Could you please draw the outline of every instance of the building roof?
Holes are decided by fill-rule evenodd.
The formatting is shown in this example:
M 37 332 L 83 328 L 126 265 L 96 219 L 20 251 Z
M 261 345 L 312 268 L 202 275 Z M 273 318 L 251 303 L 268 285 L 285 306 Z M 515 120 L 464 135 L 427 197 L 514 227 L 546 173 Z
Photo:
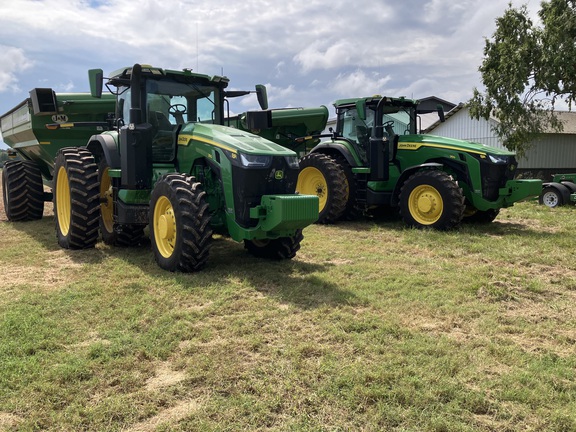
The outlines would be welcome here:
M 555 132 L 553 133 L 568 134 L 576 134 L 576 112 L 572 111 L 555 111 L 555 113 L 563 124 L 563 132 Z M 448 119 L 466 107 L 465 103 L 460 103 L 445 114 L 445 120 L 448 121 Z M 433 123 L 424 129 L 423 133 L 429 133 L 441 124 L 440 120 L 437 120 Z M 491 116 L 491 119 L 497 122 L 499 121 L 496 118 Z

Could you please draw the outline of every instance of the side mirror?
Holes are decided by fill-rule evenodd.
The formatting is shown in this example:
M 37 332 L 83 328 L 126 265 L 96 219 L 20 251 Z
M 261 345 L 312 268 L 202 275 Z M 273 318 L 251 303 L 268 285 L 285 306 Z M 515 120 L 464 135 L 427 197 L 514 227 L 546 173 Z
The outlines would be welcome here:
M 268 109 L 268 105 L 267 90 L 265 86 L 260 84 L 255 85 L 257 97 L 260 106 L 262 110 L 266 110 Z
M 356 103 L 356 107 L 359 118 L 364 121 L 366 120 L 366 104 L 365 100 L 361 99 L 363 100 L 358 100 Z
M 89 76 L 90 90 L 92 97 L 101 98 L 103 86 L 103 69 L 92 69 L 88 71 Z

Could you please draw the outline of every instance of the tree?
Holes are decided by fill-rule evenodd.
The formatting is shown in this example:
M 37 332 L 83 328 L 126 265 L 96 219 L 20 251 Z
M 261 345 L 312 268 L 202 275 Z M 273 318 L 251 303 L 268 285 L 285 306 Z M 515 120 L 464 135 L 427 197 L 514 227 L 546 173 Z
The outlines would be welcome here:
M 468 103 L 471 117 L 477 119 L 495 117 L 500 123 L 493 129 L 506 147 L 522 155 L 536 137 L 545 132 L 560 132 L 564 128 L 555 111 L 558 101 L 566 103 L 570 109 L 575 101 L 576 91 L 576 0 L 551 0 L 542 2 L 538 14 L 542 25 L 536 26 L 529 17 L 527 7 L 513 8 L 510 2 L 503 16 L 496 20 L 496 30 L 492 37 L 485 40 L 484 59 L 479 69 L 485 89 L 484 94 L 475 88 L 472 99 Z

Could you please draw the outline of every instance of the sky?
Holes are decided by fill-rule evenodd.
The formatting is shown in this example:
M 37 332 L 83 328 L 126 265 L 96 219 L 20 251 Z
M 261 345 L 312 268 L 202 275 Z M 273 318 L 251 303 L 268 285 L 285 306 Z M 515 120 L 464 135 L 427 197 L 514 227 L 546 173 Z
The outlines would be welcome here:
M 485 39 L 494 33 L 496 18 L 503 15 L 510 0 L 292 0 L 285 2 L 271 0 L 0 0 L 0 116 L 27 98 L 30 90 L 36 87 L 52 88 L 58 93 L 89 91 L 87 69 L 102 68 L 105 75 L 122 67 L 140 63 L 171 69 L 191 68 L 196 72 L 211 75 L 225 75 L 230 78 L 229 89 L 253 90 L 256 83 L 267 85 L 270 108 L 327 106 L 333 116 L 332 103 L 337 99 L 378 94 L 416 98 L 435 96 L 454 103 L 465 102 L 471 97 L 474 87 L 482 88 L 478 67 L 482 61 Z M 248 96 L 233 101 L 232 108 L 236 113 L 259 108 L 255 96 Z M 525 3 L 535 19 L 541 0 L 511 1 L 515 7 Z M 7 148 L 1 140 L 0 148 Z

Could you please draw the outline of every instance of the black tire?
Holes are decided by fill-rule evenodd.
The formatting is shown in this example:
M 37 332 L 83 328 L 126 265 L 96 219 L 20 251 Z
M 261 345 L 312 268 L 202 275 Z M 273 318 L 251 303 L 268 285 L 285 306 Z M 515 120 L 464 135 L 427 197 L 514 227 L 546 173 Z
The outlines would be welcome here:
M 296 188 L 299 193 L 304 194 L 317 195 L 320 201 L 319 216 L 317 223 L 335 223 L 343 214 L 346 208 L 348 192 L 348 183 L 344 172 L 338 163 L 328 156 L 320 153 L 313 153 L 305 156 L 300 160 L 300 171 Z
M 100 213 L 98 171 L 94 158 L 90 151 L 85 148 L 62 148 L 57 154 L 55 159 L 53 197 L 56 231 L 59 245 L 64 248 L 71 249 L 84 249 L 94 247 L 98 239 Z
M 128 247 L 138 245 L 143 241 L 145 225 L 120 225 L 114 222 L 114 197 L 113 197 L 111 180 L 108 174 L 109 165 L 105 159 L 102 159 L 98 166 L 99 193 L 100 195 L 100 211 L 99 226 L 102 239 L 108 245 Z
M 473 209 L 468 215 L 466 210 L 462 221 L 468 223 L 487 224 L 493 222 L 498 215 L 500 211 L 499 209 L 491 209 L 484 211 L 477 210 Z
M 441 170 L 423 170 L 411 175 L 401 188 L 399 199 L 401 216 L 407 225 L 418 228 L 432 228 L 440 230 L 447 230 L 456 227 L 462 220 L 465 207 L 463 194 L 461 189 L 451 176 Z
M 567 188 L 560 184 L 555 185 L 557 186 L 550 186 L 544 187 L 539 197 L 539 203 L 548 207 L 553 208 L 561 206 L 566 204 L 565 196 L 569 196 L 569 192 Z
M 244 245 L 248 252 L 254 256 L 260 258 L 265 258 L 277 260 L 290 259 L 294 258 L 297 252 L 300 248 L 300 244 L 304 237 L 303 238 L 302 230 L 298 230 L 293 237 L 284 237 L 276 239 L 254 240 L 245 240 Z
M 41 173 L 37 164 L 32 161 L 9 161 L 4 164 L 2 176 L 3 194 L 4 207 L 7 218 L 11 221 L 22 221 L 37 220 L 42 218 L 44 209 L 44 193 Z
M 358 219 L 364 212 L 364 206 L 360 205 L 358 201 L 358 188 L 357 181 L 348 162 L 342 155 L 339 154 L 334 156 L 335 161 L 343 171 L 346 179 L 346 206 L 342 215 L 341 219 L 350 221 Z
M 152 247 L 156 261 L 163 270 L 174 271 L 190 272 L 200 270 L 206 266 L 212 241 L 212 231 L 210 225 L 209 205 L 206 200 L 206 193 L 194 178 L 183 174 L 172 173 L 163 175 L 157 182 L 151 194 L 149 222 Z

